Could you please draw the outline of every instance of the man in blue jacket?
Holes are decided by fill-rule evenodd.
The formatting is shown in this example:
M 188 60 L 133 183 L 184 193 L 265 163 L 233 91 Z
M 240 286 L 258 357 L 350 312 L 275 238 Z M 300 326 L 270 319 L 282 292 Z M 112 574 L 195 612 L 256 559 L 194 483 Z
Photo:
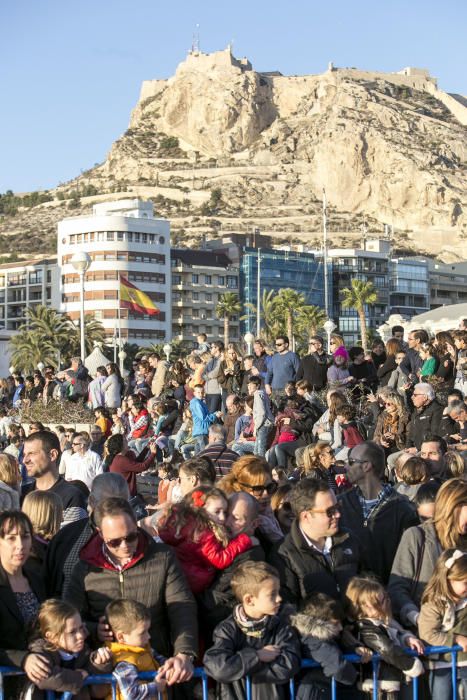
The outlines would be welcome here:
M 291 381 L 295 381 L 301 360 L 295 352 L 289 350 L 289 338 L 284 335 L 276 337 L 275 346 L 277 351 L 272 357 L 267 370 L 265 381 L 265 387 L 266 391 L 270 396 L 272 393 L 275 401 L 279 398 L 284 395 L 286 384 Z
M 209 427 L 222 415 L 221 411 L 210 413 L 204 399 L 204 387 L 201 385 L 196 385 L 193 390 L 194 396 L 189 405 L 193 420 L 192 436 L 196 438 L 195 453 L 196 455 L 206 447 L 208 440 Z

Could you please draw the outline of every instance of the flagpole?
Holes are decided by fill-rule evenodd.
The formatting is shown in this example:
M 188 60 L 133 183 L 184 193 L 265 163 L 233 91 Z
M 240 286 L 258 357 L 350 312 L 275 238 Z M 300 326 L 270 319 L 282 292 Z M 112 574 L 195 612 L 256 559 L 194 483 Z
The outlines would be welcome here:
M 118 311 L 117 309 L 118 315 L 117 317 L 118 321 L 118 336 L 119 354 L 118 352 L 119 360 L 119 364 L 120 374 L 124 375 L 123 374 L 123 365 L 124 359 L 122 355 L 122 351 L 123 349 L 122 345 L 121 328 L 121 308 L 120 310 L 121 303 L 120 297 L 121 283 L 121 278 L 119 274 L 118 300 Z

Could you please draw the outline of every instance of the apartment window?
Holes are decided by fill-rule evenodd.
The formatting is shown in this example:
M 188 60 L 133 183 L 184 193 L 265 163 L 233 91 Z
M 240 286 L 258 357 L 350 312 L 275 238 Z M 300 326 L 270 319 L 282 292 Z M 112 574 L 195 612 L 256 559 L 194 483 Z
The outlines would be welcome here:
M 104 232 L 100 231 L 101 232 L 97 232 L 97 241 L 100 242 L 104 241 L 105 237 L 105 236 Z
M 205 301 L 210 302 L 212 301 L 212 294 L 210 293 L 205 293 Z
M 134 241 L 137 243 L 141 242 L 140 241 L 140 233 L 135 232 L 134 235 Z
M 182 278 L 181 274 L 173 274 L 172 277 L 172 283 L 175 285 L 180 285 L 182 282 Z
M 205 284 L 207 284 L 211 285 L 212 283 L 212 276 L 210 275 L 205 275 Z
M 94 242 L 95 238 L 95 233 L 93 232 L 92 231 L 89 235 L 89 240 L 90 242 Z
M 114 241 L 114 232 L 107 232 L 107 241 Z
M 46 279 L 46 280 L 49 285 L 52 281 L 52 272 L 51 270 L 47 270 Z
M 237 277 L 233 276 L 227 276 L 227 287 L 231 289 L 237 289 L 238 287 L 238 281 Z
M 127 235 L 128 242 L 133 242 L 133 234 L 132 232 L 128 232 Z
M 212 319 L 212 310 L 208 309 L 205 313 L 206 313 L 206 318 L 208 319 Z
M 192 317 L 195 318 L 199 318 L 199 309 L 193 309 L 192 313 Z
M 225 277 L 219 275 L 218 278 L 218 285 L 220 286 L 224 286 L 225 284 Z
M 195 301 L 199 301 L 199 292 L 192 291 L 192 300 Z
M 142 233 L 141 235 L 142 241 L 142 243 L 147 243 L 148 237 L 146 233 Z
M 117 232 L 117 241 L 123 241 L 124 239 L 124 232 Z
M 82 243 L 83 235 L 81 234 L 77 234 L 76 239 L 77 244 Z
M 89 235 L 88 233 L 84 233 L 83 236 L 83 242 L 86 243 L 87 243 L 89 239 Z
M 199 275 L 197 274 L 192 274 L 192 283 L 194 284 L 198 284 L 199 282 Z
M 38 284 L 42 283 L 42 270 L 37 270 L 29 273 L 29 284 Z
M 155 240 L 155 235 L 153 234 L 149 234 L 149 242 L 150 244 L 154 244 Z
M 211 335 L 212 331 L 212 327 L 210 326 L 205 326 L 205 333 L 209 335 Z

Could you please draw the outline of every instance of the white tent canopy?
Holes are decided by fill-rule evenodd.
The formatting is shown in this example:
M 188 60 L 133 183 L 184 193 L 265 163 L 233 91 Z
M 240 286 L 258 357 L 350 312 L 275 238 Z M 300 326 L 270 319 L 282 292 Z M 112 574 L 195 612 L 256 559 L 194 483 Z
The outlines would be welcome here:
M 431 336 L 440 331 L 457 329 L 461 320 L 467 317 L 467 303 L 461 303 L 437 308 L 412 317 L 410 321 L 404 319 L 399 315 L 391 315 L 385 323 L 377 329 L 384 341 L 391 337 L 391 327 L 395 325 L 401 325 L 406 332 L 417 329 L 425 329 Z
M 98 344 L 93 351 L 85 358 L 84 363 L 89 372 L 92 377 L 96 377 L 96 372 L 98 367 L 103 366 L 105 367 L 109 362 L 108 358 L 103 354 Z

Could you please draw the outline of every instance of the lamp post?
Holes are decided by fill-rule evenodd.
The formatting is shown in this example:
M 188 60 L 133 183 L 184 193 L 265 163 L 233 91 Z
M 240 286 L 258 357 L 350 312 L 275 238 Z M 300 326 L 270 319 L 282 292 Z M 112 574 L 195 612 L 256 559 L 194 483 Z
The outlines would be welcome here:
M 12 376 L 15 372 L 16 368 L 14 366 L 10 366 L 9 369 L 10 376 L 11 374 Z
M 166 356 L 167 363 L 169 363 L 170 359 L 171 347 L 170 343 L 166 343 L 163 347 L 163 351 Z
M 84 364 L 85 356 L 85 343 L 84 320 L 84 281 L 86 272 L 89 268 L 91 263 L 91 258 L 85 251 L 79 251 L 71 258 L 71 263 L 73 267 L 78 273 L 80 277 L 80 337 L 81 359 Z
M 126 359 L 127 355 L 125 351 L 124 350 L 120 350 L 118 354 L 120 374 L 123 376 L 124 370 L 124 360 Z
M 247 346 L 247 350 L 248 354 L 252 354 L 252 346 L 255 339 L 255 337 L 251 332 L 247 332 L 244 337 L 244 340 Z
M 327 338 L 327 345 L 328 353 L 330 353 L 330 341 L 332 332 L 334 331 L 337 326 L 336 325 L 333 321 L 333 320 L 328 318 L 326 322 L 323 325 L 325 332 L 326 330 Z
M 39 362 L 37 365 L 37 369 L 42 373 L 44 369 L 45 366 L 43 362 Z

